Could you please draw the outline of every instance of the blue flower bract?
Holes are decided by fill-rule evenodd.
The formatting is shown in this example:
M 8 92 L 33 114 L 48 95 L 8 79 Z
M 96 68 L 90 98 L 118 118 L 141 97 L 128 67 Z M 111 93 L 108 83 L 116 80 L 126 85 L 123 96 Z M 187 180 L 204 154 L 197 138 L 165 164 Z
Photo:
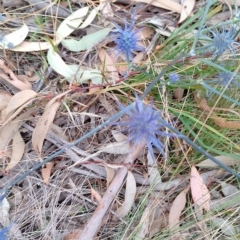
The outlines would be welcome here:
M 134 109 L 125 111 L 129 117 L 127 121 L 118 123 L 119 125 L 124 127 L 123 131 L 127 131 L 128 133 L 129 142 L 133 144 L 133 147 L 140 143 L 140 142 L 145 141 L 151 155 L 154 156 L 153 151 L 152 144 L 156 147 L 163 156 L 165 156 L 164 148 L 164 144 L 157 138 L 157 135 L 165 137 L 175 137 L 175 135 L 165 132 L 161 131 L 162 128 L 167 126 L 160 124 L 159 121 L 161 119 L 160 112 L 154 110 L 152 104 L 150 106 L 146 106 L 136 95 L 136 100 Z
M 231 50 L 232 53 L 235 57 L 235 52 L 234 45 L 236 45 L 240 46 L 240 43 L 236 42 L 235 39 L 237 33 L 236 28 L 232 27 L 228 30 L 225 29 L 225 27 L 222 27 L 222 29 L 220 32 L 217 28 L 215 31 L 209 30 L 211 32 L 212 36 L 212 38 L 207 36 L 204 36 L 203 40 L 204 39 L 208 40 L 210 43 L 203 47 L 205 48 L 209 48 L 209 49 L 214 51 L 213 55 L 214 57 L 222 55 L 226 50 Z
M 129 61 L 133 59 L 132 52 L 133 51 L 144 51 L 144 48 L 140 46 L 138 46 L 139 37 L 138 35 L 140 30 L 135 31 L 133 27 L 134 21 L 134 16 L 133 16 L 129 25 L 127 23 L 125 19 L 124 29 L 121 28 L 118 24 L 114 23 L 118 31 L 118 34 L 115 40 L 115 42 L 117 45 L 115 49 L 117 51 L 118 55 L 123 54 L 126 56 L 128 62 Z

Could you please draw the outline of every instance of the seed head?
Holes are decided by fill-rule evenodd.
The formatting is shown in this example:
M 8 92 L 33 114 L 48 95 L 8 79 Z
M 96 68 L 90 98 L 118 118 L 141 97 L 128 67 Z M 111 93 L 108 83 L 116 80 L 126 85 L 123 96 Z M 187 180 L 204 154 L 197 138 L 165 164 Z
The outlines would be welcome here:
M 134 109 L 130 111 L 130 110 L 126 111 L 129 117 L 127 121 L 118 123 L 119 125 L 124 127 L 123 131 L 127 131 L 128 133 L 129 142 L 135 146 L 144 140 L 148 147 L 149 151 L 154 159 L 152 144 L 158 149 L 161 154 L 165 156 L 164 149 L 164 144 L 156 136 L 170 137 L 177 136 L 172 134 L 169 134 L 160 130 L 168 125 L 163 125 L 159 123 L 160 118 L 161 120 L 160 112 L 153 110 L 153 104 L 147 106 L 139 99 L 136 94 L 136 100 Z
M 135 14 L 134 14 L 129 25 L 128 24 L 126 20 L 125 19 L 124 29 L 117 24 L 115 22 L 114 24 L 116 27 L 118 31 L 118 34 L 115 40 L 115 42 L 117 45 L 115 49 L 116 50 L 118 55 L 124 54 L 126 57 L 128 62 L 129 61 L 133 59 L 132 52 L 133 51 L 144 51 L 144 48 L 140 46 L 138 46 L 139 36 L 139 31 L 143 30 L 142 29 L 136 30 L 135 31 L 133 26 L 134 24 L 134 18 Z
M 215 31 L 209 30 L 211 32 L 212 36 L 212 38 L 205 36 L 202 38 L 208 40 L 210 43 L 205 46 L 204 48 L 207 48 L 214 51 L 213 55 L 214 57 L 218 57 L 223 54 L 226 50 L 231 50 L 231 51 L 234 56 L 236 55 L 235 52 L 234 45 L 236 45 L 240 46 L 240 43 L 236 42 L 235 39 L 237 32 L 236 28 L 234 27 L 232 27 L 228 30 L 226 30 L 224 25 L 220 31 L 216 28 Z

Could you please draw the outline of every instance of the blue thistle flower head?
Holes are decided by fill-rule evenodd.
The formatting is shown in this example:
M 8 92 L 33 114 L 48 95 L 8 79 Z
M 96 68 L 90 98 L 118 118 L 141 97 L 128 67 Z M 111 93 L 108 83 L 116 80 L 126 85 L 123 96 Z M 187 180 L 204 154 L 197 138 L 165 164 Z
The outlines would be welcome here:
M 114 24 L 116 27 L 118 31 L 118 34 L 115 40 L 114 40 L 117 46 L 115 47 L 115 51 L 116 49 L 118 55 L 124 54 L 126 57 L 128 62 L 129 61 L 133 59 L 132 52 L 133 51 L 144 51 L 144 48 L 138 45 L 139 37 L 139 32 L 143 29 L 136 30 L 135 31 L 133 26 L 134 24 L 134 18 L 135 14 L 134 13 L 130 23 L 129 25 L 125 19 L 124 30 L 122 27 L 115 23 Z
M 173 84 L 177 82 L 180 81 L 180 77 L 176 72 L 172 72 L 174 73 L 171 73 L 167 76 L 169 77 L 169 81 L 172 85 Z
M 227 87 L 230 88 L 235 87 L 239 88 L 240 86 L 239 82 L 238 84 L 237 76 L 232 73 L 233 72 L 228 71 L 224 72 L 219 72 L 216 78 L 208 82 L 215 84 L 215 87 L 218 88 L 218 87 L 223 88 Z
M 238 81 L 239 78 L 231 72 L 229 71 L 225 71 L 223 72 L 219 72 L 215 79 L 206 82 L 208 85 L 209 83 L 214 86 L 214 89 L 219 90 L 225 90 L 223 91 L 229 90 L 234 88 L 239 89 L 240 87 L 240 85 Z M 215 92 L 213 92 L 208 89 L 207 90 L 207 97 L 209 97 Z
M 211 32 L 212 36 L 212 38 L 207 36 L 204 36 L 203 39 L 205 39 L 209 41 L 210 43 L 203 47 L 214 51 L 213 56 L 214 57 L 218 57 L 223 54 L 226 50 L 231 50 L 231 51 L 234 56 L 236 55 L 234 47 L 234 45 L 240 46 L 240 43 L 236 42 L 235 39 L 235 38 L 237 34 L 237 29 L 234 27 L 232 27 L 228 30 L 226 30 L 224 26 L 223 26 L 221 30 L 218 30 L 216 27 L 215 31 L 209 30 Z
M 118 125 L 123 126 L 123 131 L 127 131 L 128 133 L 129 142 L 133 144 L 133 147 L 144 141 L 148 147 L 149 151 L 154 160 L 154 157 L 152 145 L 155 146 L 162 155 L 165 156 L 164 148 L 164 144 L 156 136 L 171 137 L 176 137 L 176 135 L 161 131 L 161 129 L 167 126 L 169 124 L 164 125 L 159 123 L 160 118 L 162 120 L 160 112 L 153 109 L 153 104 L 147 106 L 139 99 L 136 94 L 136 98 L 135 107 L 131 110 L 126 110 L 126 112 L 129 117 L 127 121 L 118 123 Z

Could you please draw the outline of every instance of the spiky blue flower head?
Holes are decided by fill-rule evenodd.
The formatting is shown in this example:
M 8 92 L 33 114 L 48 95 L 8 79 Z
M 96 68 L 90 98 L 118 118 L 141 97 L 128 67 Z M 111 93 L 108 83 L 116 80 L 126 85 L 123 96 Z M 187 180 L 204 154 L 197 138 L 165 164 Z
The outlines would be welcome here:
M 169 124 L 166 123 L 166 125 L 160 124 L 159 120 L 161 119 L 160 112 L 153 109 L 153 104 L 147 106 L 141 101 L 136 94 L 136 98 L 135 107 L 131 110 L 126 110 L 128 117 L 128 121 L 118 123 L 118 125 L 123 126 L 123 131 L 128 131 L 128 141 L 133 144 L 133 147 L 144 141 L 146 144 L 150 153 L 154 160 L 154 157 L 152 145 L 154 145 L 163 156 L 165 156 L 164 148 L 164 144 L 156 136 L 169 137 L 175 137 L 176 135 L 161 131 L 165 127 Z
M 174 73 L 171 73 L 167 76 L 169 77 L 169 81 L 172 85 L 173 84 L 177 82 L 180 81 L 180 77 L 176 72 L 172 72 Z
M 239 81 L 239 77 L 235 74 L 229 71 L 219 72 L 217 76 L 213 79 L 209 81 L 206 82 L 208 86 L 208 84 L 214 85 L 213 86 L 214 88 L 212 89 L 215 89 L 221 92 L 222 90 L 226 91 L 227 90 L 234 89 L 232 88 L 239 89 L 240 87 Z M 207 97 L 209 97 L 216 91 L 210 89 L 207 89 Z
M 226 50 L 231 50 L 231 51 L 234 56 L 236 55 L 234 47 L 234 45 L 240 46 L 240 43 L 236 42 L 235 39 L 235 38 L 237 34 L 237 29 L 234 27 L 232 27 L 228 30 L 226 30 L 224 26 L 223 26 L 221 30 L 218 30 L 216 27 L 215 31 L 209 30 L 211 32 L 212 36 L 212 38 L 208 36 L 204 36 L 203 39 L 205 39 L 209 41 L 210 43 L 203 47 L 214 51 L 213 56 L 214 57 L 218 57 L 223 54 Z
M 134 29 L 134 18 L 135 14 L 134 13 L 130 23 L 129 25 L 125 19 L 124 28 L 124 30 L 122 27 L 115 23 L 114 24 L 116 27 L 118 31 L 118 34 L 115 40 L 116 45 L 115 50 L 116 50 L 118 55 L 124 54 L 126 57 L 128 62 L 129 61 L 133 59 L 132 52 L 133 51 L 144 51 L 144 48 L 138 45 L 139 37 L 139 32 L 143 29 L 135 30 Z
M 235 87 L 240 88 L 240 85 L 237 79 L 238 79 L 236 75 L 229 71 L 219 72 L 215 79 L 214 79 L 208 82 L 214 84 L 216 88 L 220 87 L 221 88 L 226 88 L 224 87 L 230 88 Z

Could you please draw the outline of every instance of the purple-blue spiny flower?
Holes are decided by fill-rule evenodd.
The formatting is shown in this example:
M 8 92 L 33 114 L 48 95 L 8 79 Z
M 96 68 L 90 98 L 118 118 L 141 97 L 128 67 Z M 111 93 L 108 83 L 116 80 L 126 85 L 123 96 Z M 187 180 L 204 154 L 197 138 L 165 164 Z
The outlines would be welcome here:
M 179 81 L 180 80 L 180 76 L 175 72 L 172 72 L 174 73 L 171 73 L 167 76 L 169 77 L 169 81 L 172 85 L 173 84 Z
M 114 24 L 116 27 L 118 31 L 118 34 L 115 40 L 115 42 L 117 45 L 115 49 L 116 50 L 118 55 L 123 54 L 126 56 L 127 60 L 128 61 L 133 59 L 132 52 L 133 51 L 144 51 L 144 48 L 138 45 L 139 37 L 139 32 L 143 29 L 135 30 L 134 29 L 134 18 L 135 14 L 134 14 L 131 20 L 131 21 L 129 25 L 125 19 L 124 30 L 122 27 L 115 23 Z
M 203 47 L 214 51 L 213 56 L 216 57 L 220 56 L 221 55 L 227 50 L 231 50 L 232 53 L 235 57 L 235 52 L 234 45 L 240 46 L 240 43 L 236 42 L 235 39 L 237 32 L 236 28 L 234 27 L 232 27 L 228 30 L 226 30 L 224 26 L 223 26 L 221 30 L 218 30 L 216 27 L 215 31 L 209 30 L 212 35 L 212 37 L 206 36 L 204 34 L 203 38 L 210 42 L 210 43 Z
M 214 84 L 216 88 L 220 87 L 221 88 L 226 88 L 224 87 L 230 88 L 235 87 L 239 88 L 240 86 L 239 82 L 238 84 L 237 76 L 232 73 L 233 72 L 228 71 L 224 72 L 219 72 L 216 78 L 208 82 Z
M 240 87 L 240 85 L 238 81 L 239 77 L 235 74 L 229 71 L 219 72 L 215 79 L 210 80 L 205 83 L 213 85 L 214 89 L 222 91 L 221 90 L 227 91 L 226 90 L 234 89 L 232 88 L 239 89 Z M 207 97 L 211 97 L 211 96 L 214 92 L 209 89 L 207 89 Z
M 136 100 L 134 109 L 126 111 L 129 117 L 127 121 L 118 123 L 119 125 L 124 127 L 123 131 L 127 131 L 128 133 L 129 142 L 135 146 L 143 141 L 145 142 L 148 147 L 150 153 L 153 158 L 153 151 L 152 144 L 156 147 L 161 154 L 165 156 L 164 148 L 164 144 L 156 136 L 171 137 L 175 137 L 176 135 L 161 131 L 165 127 L 169 124 L 164 125 L 160 124 L 159 120 L 163 120 L 160 115 L 160 112 L 153 109 L 153 104 L 147 106 L 139 99 L 136 94 Z

